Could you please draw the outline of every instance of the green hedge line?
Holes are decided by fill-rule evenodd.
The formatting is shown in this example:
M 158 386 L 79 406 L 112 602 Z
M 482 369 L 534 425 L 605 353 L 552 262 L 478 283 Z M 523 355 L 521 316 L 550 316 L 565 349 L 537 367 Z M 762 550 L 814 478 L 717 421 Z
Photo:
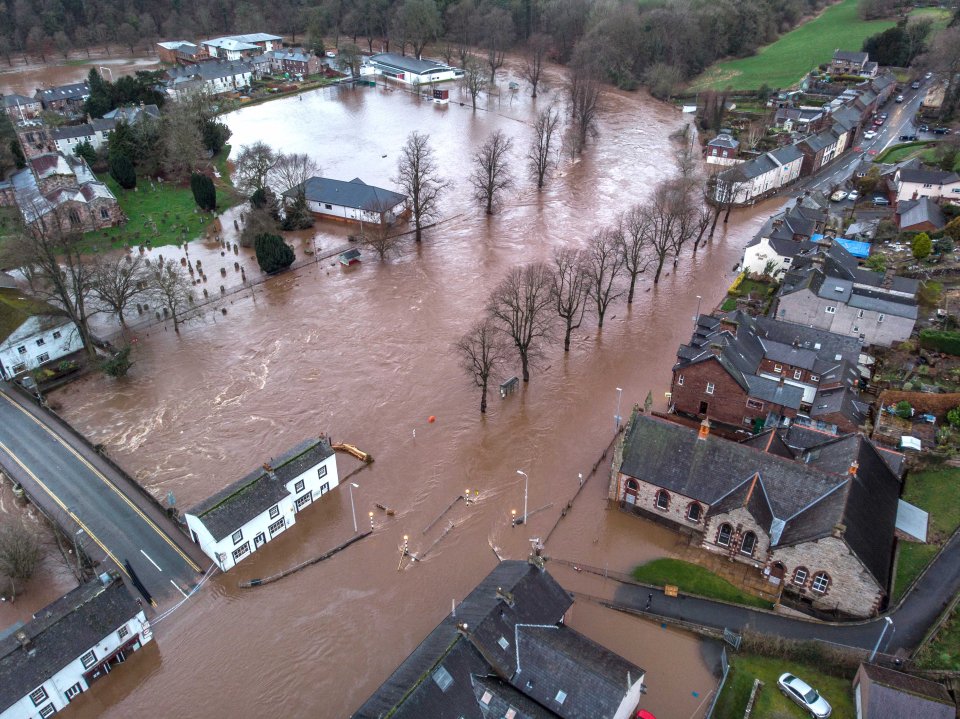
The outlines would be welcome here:
M 920 346 L 926 349 L 938 351 L 953 355 L 960 356 L 960 332 L 929 329 L 923 329 L 920 333 Z

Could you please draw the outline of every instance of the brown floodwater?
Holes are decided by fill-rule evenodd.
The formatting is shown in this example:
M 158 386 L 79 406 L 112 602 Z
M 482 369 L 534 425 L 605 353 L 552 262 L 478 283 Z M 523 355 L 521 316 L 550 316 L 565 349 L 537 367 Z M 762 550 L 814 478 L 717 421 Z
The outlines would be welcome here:
M 109 80 L 132 74 L 139 70 L 155 70 L 160 68 L 157 56 L 136 58 L 124 57 L 95 57 L 88 58 L 78 58 L 69 62 L 72 64 L 58 64 L 52 57 L 50 64 L 30 64 L 26 66 L 15 61 L 12 66 L 4 64 L 0 69 L 0 93 L 7 94 L 14 93 L 32 97 L 37 89 L 83 81 L 89 74 L 91 68 L 100 67 L 102 75 Z
M 374 89 L 320 91 L 244 109 L 227 117 L 235 147 L 261 139 L 285 151 L 310 152 L 327 176 L 391 186 L 399 148 L 410 130 L 429 132 L 441 172 L 450 180 L 442 224 L 399 257 L 382 264 L 367 254 L 360 266 L 344 271 L 330 260 L 283 274 L 249 291 L 230 295 L 176 333 L 160 324 L 138 329 L 133 371 L 123 382 L 92 375 L 54 395 L 66 415 L 161 498 L 172 490 L 180 507 L 189 507 L 302 438 L 324 432 L 373 454 L 375 463 L 353 476 L 358 525 L 368 527 L 367 511 L 375 511 L 376 533 L 331 559 L 269 586 L 241 590 L 237 581 L 266 576 L 336 545 L 353 533 L 349 495 L 344 486 L 299 516 L 296 530 L 284 534 L 227 575 L 216 576 L 190 602 L 157 627 L 157 648 L 84 696 L 77 716 L 169 715 L 220 717 L 266 715 L 342 717 L 354 710 L 457 602 L 497 563 L 494 548 L 505 558 L 525 558 L 530 537 L 544 536 L 612 437 L 620 387 L 623 416 L 650 393 L 661 408 L 677 345 L 688 337 L 700 294 L 706 309 L 720 297 L 747 240 L 771 210 L 769 205 L 738 214 L 696 258 L 686 257 L 655 287 L 644 278 L 632 308 L 620 301 L 610 309 L 602 332 L 589 319 L 575 335 L 568 355 L 552 343 L 526 385 L 504 400 L 494 394 L 487 416 L 480 415 L 478 393 L 459 368 L 450 346 L 481 313 L 491 287 L 514 265 L 548 258 L 553 247 L 578 245 L 673 171 L 668 135 L 684 122 L 678 112 L 639 93 L 606 92 L 597 139 L 578 163 L 562 160 L 546 191 L 536 193 L 521 167 L 533 109 L 554 99 L 506 95 L 477 113 L 459 104 L 438 108 L 405 92 Z M 647 670 L 650 693 L 643 704 L 663 719 L 700 716 L 704 697 L 716 683 L 698 640 L 590 604 L 574 606 L 573 626 L 620 649 Z M 605 500 L 609 457 L 550 539 L 545 554 L 622 571 L 651 558 L 670 555 L 677 540 L 673 533 L 609 509 Z M 492 219 L 474 210 L 465 179 L 473 149 L 497 128 L 512 136 L 517 185 Z M 210 295 L 240 283 L 232 262 L 242 262 L 250 279 L 259 275 L 247 249 L 235 256 L 210 240 L 191 243 L 190 258 L 202 260 Z M 345 240 L 345 227 L 323 223 L 293 239 L 299 257 L 310 244 L 333 248 Z M 529 476 L 529 525 L 510 526 L 510 509 L 522 511 L 524 487 L 518 468 Z M 404 534 L 423 561 L 397 568 Z M 474 504 L 459 503 L 431 527 L 439 514 L 467 488 L 478 493 Z M 224 219 L 223 237 L 232 241 L 235 210 Z M 587 582 L 558 566 L 555 574 L 566 583 Z M 579 591 L 602 596 L 612 588 L 576 586 Z M 178 247 L 146 252 L 179 259 Z M 359 465 L 340 457 L 341 476 Z M 396 510 L 390 517 L 374 508 L 376 502 Z M 505 378 L 518 373 L 518 362 L 510 362 Z

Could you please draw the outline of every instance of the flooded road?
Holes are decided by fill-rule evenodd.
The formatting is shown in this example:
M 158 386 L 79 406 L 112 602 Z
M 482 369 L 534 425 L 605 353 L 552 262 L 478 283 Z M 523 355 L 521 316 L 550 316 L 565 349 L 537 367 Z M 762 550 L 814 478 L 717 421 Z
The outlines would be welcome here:
M 130 75 L 139 70 L 155 70 L 160 68 L 159 60 L 156 56 L 136 58 L 122 57 L 96 57 L 72 60 L 67 64 L 36 64 L 24 65 L 15 63 L 11 66 L 3 65 L 0 69 L 0 94 L 19 94 L 32 97 L 37 89 L 84 81 L 92 68 L 99 67 L 103 76 L 111 81 L 125 75 Z
M 587 475 L 613 436 L 619 386 L 623 391 L 621 415 L 650 393 L 661 408 L 677 345 L 688 338 L 700 293 L 706 309 L 721 297 L 744 245 L 771 209 L 764 206 L 736 216 L 696 258 L 686 257 L 655 289 L 645 277 L 633 306 L 612 305 L 601 332 L 587 319 L 567 354 L 552 344 L 526 386 L 504 400 L 494 395 L 486 418 L 478 413 L 479 400 L 450 346 L 479 317 L 490 289 L 514 265 L 548 258 L 553 247 L 579 244 L 674 171 L 668 135 L 683 123 L 679 113 L 642 95 L 607 91 L 597 140 L 578 164 L 561 163 L 557 177 L 539 195 L 524 176 L 522 158 L 530 137 L 531 100 L 521 95 L 475 113 L 454 103 L 443 110 L 399 90 L 324 90 L 245 109 L 227 117 L 234 148 L 259 139 L 285 151 L 310 152 L 326 176 L 392 187 L 398 149 L 411 130 L 429 132 L 441 172 L 451 181 L 442 224 L 398 258 L 382 264 L 367 253 L 361 266 L 346 271 L 327 261 L 273 278 L 250 294 L 232 295 L 176 333 L 157 324 L 139 334 L 131 376 L 120 382 L 92 375 L 53 396 L 66 416 L 162 499 L 172 490 L 179 508 L 189 507 L 300 440 L 323 431 L 373 454 L 375 462 L 352 478 L 360 528 L 374 510 L 375 533 L 332 559 L 267 587 L 239 589 L 238 581 L 271 574 L 335 546 L 353 533 L 349 495 L 343 487 L 298 516 L 297 529 L 283 534 L 229 574 L 216 576 L 192 602 L 157 627 L 158 647 L 79 700 L 77 716 L 173 715 L 219 717 L 267 715 L 343 717 L 352 711 L 497 562 L 492 546 L 508 559 L 527 556 L 530 537 L 547 535 L 584 475 L 589 482 L 546 546 L 547 555 L 623 571 L 651 558 L 670 554 L 678 538 L 670 532 L 607 508 L 608 457 L 593 477 Z M 701 655 L 700 642 L 591 605 L 574 605 L 574 627 L 602 640 L 621 635 L 612 645 L 648 671 L 646 707 L 664 719 L 696 716 L 715 681 Z M 517 189 L 506 198 L 501 213 L 489 219 L 475 211 L 464 179 L 474 147 L 497 128 L 512 136 Z M 219 266 L 229 265 L 227 283 L 237 283 L 234 259 L 253 272 L 248 251 L 222 259 L 217 244 L 191 244 L 190 256 L 203 258 L 212 292 L 221 282 Z M 307 241 L 331 248 L 343 240 L 346 229 L 319 223 Z M 512 528 L 510 510 L 522 510 L 524 486 L 518 468 L 529 474 L 529 524 Z M 404 534 L 424 561 L 396 569 Z M 467 489 L 480 494 L 433 523 L 448 504 Z M 359 465 L 340 456 L 340 477 Z M 151 251 L 179 258 L 177 247 Z M 226 219 L 224 237 L 233 239 L 232 218 Z M 375 502 L 397 511 L 388 518 Z M 515 361 L 505 376 L 520 373 Z

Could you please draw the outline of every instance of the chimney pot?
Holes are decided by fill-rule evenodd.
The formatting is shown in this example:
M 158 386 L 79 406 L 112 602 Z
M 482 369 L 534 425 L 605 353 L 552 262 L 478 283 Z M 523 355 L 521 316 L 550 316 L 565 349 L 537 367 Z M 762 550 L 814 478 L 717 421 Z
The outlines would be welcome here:
M 704 418 L 701 423 L 699 430 L 698 439 L 702 440 L 706 440 L 710 433 L 710 424 L 708 419 Z
M 856 477 L 858 472 L 859 464 L 855 459 L 850 465 L 848 470 L 848 474 L 852 477 Z

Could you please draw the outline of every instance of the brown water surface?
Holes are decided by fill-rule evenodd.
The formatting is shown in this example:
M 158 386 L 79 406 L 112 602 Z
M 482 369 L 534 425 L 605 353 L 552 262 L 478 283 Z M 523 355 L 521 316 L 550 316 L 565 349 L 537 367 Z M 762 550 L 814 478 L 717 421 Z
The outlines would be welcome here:
M 56 394 L 67 416 L 161 497 L 173 490 L 179 507 L 189 507 L 305 437 L 322 432 L 371 452 L 377 461 L 353 477 L 359 526 L 369 525 L 367 511 L 375 511 L 376 533 L 332 559 L 272 585 L 240 590 L 237 581 L 267 575 L 327 550 L 354 531 L 346 485 L 300 515 L 296 526 L 226 576 L 217 576 L 188 605 L 157 627 L 158 649 L 145 661 L 133 661 L 86 699 L 78 716 L 181 716 L 230 717 L 265 715 L 343 717 L 362 701 L 497 561 L 492 546 L 507 558 L 525 558 L 530 537 L 545 536 L 612 436 L 620 386 L 623 416 L 651 392 L 661 407 L 677 345 L 688 338 L 700 294 L 706 309 L 722 295 L 745 243 L 771 209 L 761 208 L 735 217 L 696 258 L 687 257 L 655 287 L 644 278 L 632 308 L 621 301 L 611 308 L 602 332 L 588 319 L 566 355 L 552 344 L 527 385 L 504 400 L 494 395 L 486 417 L 450 346 L 480 314 L 491 287 L 514 265 L 548 258 L 553 247 L 578 244 L 673 171 L 669 134 L 683 123 L 679 113 L 640 94 L 606 93 L 599 137 L 578 163 L 563 161 L 547 190 L 538 194 L 522 174 L 533 104 L 520 94 L 476 113 L 455 103 L 442 109 L 403 92 L 373 89 L 319 91 L 242 110 L 227 117 L 235 147 L 261 139 L 282 150 L 311 152 L 328 176 L 391 187 L 400 145 L 414 128 L 429 133 L 442 171 L 451 182 L 442 224 L 399 258 L 383 264 L 366 254 L 361 266 L 346 271 L 329 261 L 278 276 L 250 293 L 232 295 L 176 333 L 160 324 L 139 332 L 132 376 L 119 382 L 94 375 Z M 574 606 L 574 627 L 604 640 L 622 637 L 616 645 L 649 672 L 647 707 L 663 719 L 694 716 L 714 683 L 696 640 L 591 606 Z M 673 551 L 675 534 L 606 508 L 607 458 L 550 540 L 545 553 L 619 571 Z M 497 128 L 513 137 L 517 187 L 492 219 L 475 212 L 464 179 L 473 149 Z M 219 244 L 196 242 L 188 250 L 207 269 L 210 294 L 239 281 L 232 262 L 242 262 L 250 278 L 259 275 L 247 251 L 221 257 Z M 343 242 L 346 228 L 323 223 L 294 241 L 299 255 L 312 241 L 329 248 Z M 510 509 L 522 510 L 524 487 L 518 468 L 529 474 L 529 509 L 535 511 L 526 527 L 510 528 Z M 404 534 L 423 561 L 396 569 Z M 480 493 L 469 507 L 462 502 L 429 526 L 467 487 Z M 358 465 L 353 459 L 339 459 L 341 476 Z M 225 219 L 224 238 L 233 240 L 232 214 Z M 373 508 L 377 502 L 397 511 L 392 518 Z M 176 247 L 148 252 L 179 258 Z
M 157 57 L 130 58 L 126 57 L 91 57 L 93 58 L 72 60 L 69 64 L 56 64 L 51 60 L 51 64 L 32 64 L 25 66 L 16 62 L 11 66 L 0 66 L 0 94 L 19 94 L 32 97 L 37 89 L 78 82 L 85 80 L 91 68 L 100 67 L 102 75 L 109 80 L 132 74 L 139 70 L 155 70 L 160 68 Z

